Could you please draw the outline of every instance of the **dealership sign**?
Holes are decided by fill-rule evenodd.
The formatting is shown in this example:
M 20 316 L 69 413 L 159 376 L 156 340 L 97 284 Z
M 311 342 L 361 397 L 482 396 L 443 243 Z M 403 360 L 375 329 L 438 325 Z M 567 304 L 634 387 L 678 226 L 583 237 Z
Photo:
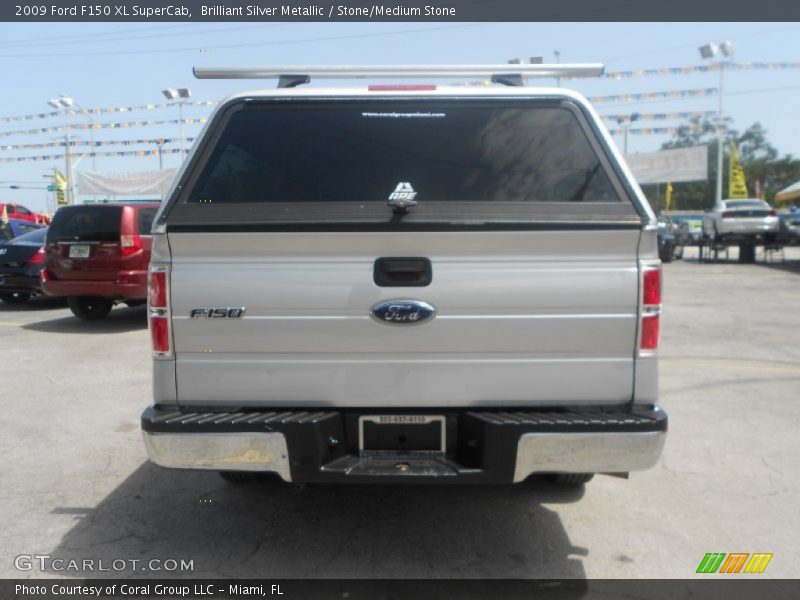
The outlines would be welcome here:
M 704 180 L 708 177 L 708 149 L 706 145 L 685 148 L 673 149 L 647 153 L 639 153 L 626 156 L 627 162 L 636 179 L 639 184 L 648 184 Z

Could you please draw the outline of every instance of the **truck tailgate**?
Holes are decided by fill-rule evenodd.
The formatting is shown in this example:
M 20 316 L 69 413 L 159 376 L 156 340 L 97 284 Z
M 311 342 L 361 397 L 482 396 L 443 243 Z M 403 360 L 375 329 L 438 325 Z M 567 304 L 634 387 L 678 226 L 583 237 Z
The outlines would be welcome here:
M 178 400 L 189 399 L 193 405 L 282 406 L 413 407 L 624 403 L 632 399 L 638 292 L 637 248 L 638 228 L 545 231 L 456 232 L 216 232 L 170 233 L 172 314 Z M 425 257 L 431 260 L 432 282 L 423 287 L 381 287 L 373 279 L 373 263 L 380 257 Z M 369 312 L 377 302 L 409 298 L 433 305 L 436 317 L 416 326 L 392 326 L 373 319 Z M 246 307 L 243 318 L 190 318 L 193 308 Z

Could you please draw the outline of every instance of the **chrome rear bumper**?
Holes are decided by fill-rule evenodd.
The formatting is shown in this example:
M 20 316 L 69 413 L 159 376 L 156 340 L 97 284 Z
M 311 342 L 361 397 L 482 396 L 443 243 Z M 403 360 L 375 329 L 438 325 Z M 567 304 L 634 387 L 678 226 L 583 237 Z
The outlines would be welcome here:
M 666 432 L 592 433 L 573 433 L 557 434 L 537 433 L 523 434 L 519 440 L 515 467 L 514 482 L 521 482 L 531 474 L 552 472 L 561 473 L 623 473 L 648 469 L 655 465 L 661 456 L 666 437 Z
M 277 432 L 205 433 L 155 433 L 143 432 L 144 445 L 151 460 L 162 467 L 185 469 L 201 469 L 223 471 L 239 471 L 272 472 L 277 473 L 284 481 L 291 482 L 288 453 L 285 436 Z

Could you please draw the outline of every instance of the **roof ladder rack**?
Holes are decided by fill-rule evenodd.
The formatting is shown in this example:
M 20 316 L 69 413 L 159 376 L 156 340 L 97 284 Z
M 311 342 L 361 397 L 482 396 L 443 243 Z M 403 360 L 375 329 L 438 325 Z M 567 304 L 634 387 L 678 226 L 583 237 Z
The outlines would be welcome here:
M 483 77 L 504 85 L 519 86 L 523 85 L 524 79 L 530 77 L 562 78 L 581 77 L 598 77 L 603 74 L 604 66 L 599 63 L 581 63 L 577 64 L 545 64 L 413 65 L 297 66 L 243 67 L 196 67 L 192 70 L 197 79 L 278 79 L 278 86 L 287 88 L 309 83 L 312 78 L 317 79 L 444 78 Z

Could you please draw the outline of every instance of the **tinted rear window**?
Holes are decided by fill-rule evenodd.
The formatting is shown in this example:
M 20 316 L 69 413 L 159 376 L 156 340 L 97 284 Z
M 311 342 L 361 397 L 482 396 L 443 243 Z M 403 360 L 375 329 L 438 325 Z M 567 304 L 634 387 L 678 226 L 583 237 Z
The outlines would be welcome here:
M 69 240 L 76 241 L 119 241 L 120 233 L 120 225 L 122 208 L 118 206 L 81 206 L 65 207 L 58 210 L 53 219 L 46 238 L 49 242 Z
M 549 205 L 544 213 L 566 215 L 636 214 L 627 198 L 623 198 L 601 150 L 574 110 L 551 100 L 546 104 L 515 100 L 447 101 L 418 100 L 413 102 L 315 102 L 251 105 L 234 111 L 181 205 L 202 207 L 249 206 L 248 214 L 282 221 L 363 221 L 390 219 L 393 211 L 384 205 L 395 194 L 403 194 L 418 202 L 404 221 L 516 221 L 534 218 L 536 206 Z M 601 205 L 616 207 L 606 211 Z
M 726 201 L 725 205 L 727 209 L 765 209 L 764 203 L 760 201 L 756 200 L 744 200 L 740 201 Z
M 151 235 L 152 226 L 157 210 L 153 208 L 149 209 L 144 208 L 137 210 L 138 228 L 139 235 Z
M 47 228 L 39 228 L 28 232 L 13 239 L 10 243 L 13 244 L 23 243 L 28 244 L 33 243 L 44 244 L 45 238 L 47 232 Z

